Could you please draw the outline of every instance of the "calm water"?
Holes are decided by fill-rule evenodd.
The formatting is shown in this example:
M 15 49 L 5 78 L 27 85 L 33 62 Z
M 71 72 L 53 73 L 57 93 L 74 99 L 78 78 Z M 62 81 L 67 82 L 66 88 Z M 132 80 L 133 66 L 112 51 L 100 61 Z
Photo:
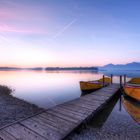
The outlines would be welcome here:
M 44 108 L 48 108 L 67 101 L 77 98 L 81 96 L 81 93 L 79 85 L 79 81 L 84 80 L 86 81 L 91 80 L 96 80 L 103 77 L 101 76 L 104 74 L 100 73 L 87 71 L 81 71 L 83 72 L 77 71 L 0 71 L 0 83 L 4 85 L 10 86 L 11 88 L 15 90 L 13 93 L 13 95 L 19 98 Z M 113 82 L 119 82 L 119 77 L 115 76 L 114 75 Z
M 7 71 L 0 71 L 0 83 L 11 87 L 16 90 L 14 91 L 13 95 L 21 99 L 23 99 L 29 102 L 37 105 L 44 108 L 48 108 L 67 101 L 77 98 L 81 96 L 81 93 L 79 85 L 79 81 L 84 80 L 96 80 L 102 77 L 102 74 L 89 72 L 69 71 L 60 71 L 62 72 L 56 71 Z

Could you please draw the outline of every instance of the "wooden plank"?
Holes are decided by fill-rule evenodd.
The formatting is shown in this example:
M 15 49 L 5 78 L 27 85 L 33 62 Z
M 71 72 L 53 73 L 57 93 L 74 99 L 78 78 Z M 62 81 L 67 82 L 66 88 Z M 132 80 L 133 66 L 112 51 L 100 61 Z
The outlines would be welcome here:
M 84 102 L 89 102 L 91 104 L 95 106 L 97 104 L 102 104 L 103 102 L 102 101 L 89 98 L 82 98 L 80 99 Z
M 31 119 L 35 121 L 36 121 L 36 122 L 41 124 L 43 126 L 44 124 L 44 126 L 49 128 L 47 129 L 52 129 L 50 130 L 55 131 L 61 133 L 62 133 L 63 129 L 59 130 L 58 129 L 58 128 L 53 126 L 51 121 L 40 116 L 38 116 Z
M 69 111 L 67 112 L 80 116 L 83 120 L 87 115 L 86 114 L 79 112 L 76 110 L 71 109 L 75 107 L 66 108 L 66 107 L 62 105 L 63 106 L 57 106 L 56 109 L 64 110 L 65 111 Z M 82 108 L 81 107 L 81 109 L 82 109 Z
M 75 119 L 81 120 L 85 118 L 85 117 L 84 113 L 82 117 L 82 113 L 81 115 L 75 112 L 73 112 L 69 110 L 63 109 L 65 108 L 56 107 L 51 110 L 54 110 L 60 112 L 61 112 L 65 115 L 67 115 L 71 116 Z
M 4 128 L 5 132 L 6 130 L 9 134 L 13 135 L 16 139 L 27 140 L 45 140 L 47 139 L 43 137 L 27 128 L 23 126 L 18 123 L 14 124 L 14 125 Z
M 17 140 L 14 136 L 10 134 L 6 131 L 5 130 L 1 130 L 0 133 L 0 139 L 5 140 Z
M 70 102 L 66 104 L 70 104 L 74 106 L 72 107 L 76 106 L 80 106 L 79 107 L 88 109 L 92 111 L 94 111 L 98 108 L 97 107 L 101 106 L 98 104 L 96 106 L 92 106 L 87 104 L 85 104 L 81 102 L 82 103 L 78 102 L 80 103 L 73 102 Z
M 69 122 L 60 118 L 56 117 L 55 118 L 54 120 L 54 115 L 50 114 L 46 112 L 47 113 L 43 113 L 38 116 L 39 119 L 42 118 L 44 119 L 44 123 L 47 123 L 55 127 L 60 131 L 62 128 L 62 132 L 65 131 L 67 131 L 68 128 L 68 131 L 71 127 L 75 126 L 75 123 Z
M 60 125 L 58 126 L 56 126 L 55 122 L 54 122 L 43 117 L 39 115 L 39 116 L 32 118 L 33 120 L 41 124 L 41 125 L 48 126 L 46 127 L 51 128 L 52 131 L 55 131 L 59 133 L 64 134 L 62 133 L 66 130 L 63 128 L 60 129 L 60 127 L 59 129 Z
M 49 139 L 53 140 L 60 139 L 62 136 L 62 134 L 56 130 L 57 129 L 50 127 L 52 126 L 48 127 L 49 126 L 44 123 L 44 120 L 40 119 L 40 120 L 36 117 L 31 118 L 33 119 L 28 119 L 24 121 L 20 122 L 20 125 L 21 123 L 24 127 L 25 126 L 35 132 L 39 134 L 43 137 L 47 138 L 49 140 Z
M 104 103 L 101 101 L 96 100 L 89 98 L 81 98 L 81 100 L 88 102 L 89 102 L 95 106 L 97 104 L 102 105 Z
M 105 92 L 101 92 L 96 94 L 90 94 L 93 96 L 97 96 L 98 98 L 98 95 L 101 99 L 105 99 L 111 97 L 109 96 L 113 96 L 110 94 L 106 94 Z
M 77 106 L 85 107 L 86 105 L 86 109 L 88 107 L 91 109 L 95 108 L 101 104 L 98 102 L 95 103 L 94 101 L 94 104 L 84 100 L 81 100 L 81 97 L 79 100 L 75 100 L 67 103 L 68 104 L 73 104 L 74 106 L 72 107 Z
M 109 87 L 111 88 L 107 87 L 109 88 L 103 88 L 99 91 L 115 91 L 119 89 L 118 87 Z
M 85 96 L 85 100 L 87 98 L 100 101 L 105 102 L 106 100 L 106 98 L 99 98 L 99 96 L 93 96 L 92 94 L 89 96 Z
M 60 112 L 53 110 L 47 110 L 47 113 L 51 114 L 57 117 L 65 120 L 73 123 L 78 123 L 79 122 L 79 118 L 78 120 L 66 115 L 64 115 Z
M 84 114 L 89 115 L 92 111 L 85 108 L 82 108 L 78 106 L 74 106 L 73 108 L 73 105 L 69 104 L 64 104 L 62 105 L 63 107 L 64 108 L 75 111 L 76 112 L 78 112 Z M 60 104 L 60 106 L 61 106 L 61 105 Z

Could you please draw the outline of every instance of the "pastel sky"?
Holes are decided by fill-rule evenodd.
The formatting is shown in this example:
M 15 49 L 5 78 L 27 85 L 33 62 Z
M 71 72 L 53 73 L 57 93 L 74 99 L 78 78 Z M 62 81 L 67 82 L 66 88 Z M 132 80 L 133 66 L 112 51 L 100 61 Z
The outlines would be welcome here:
M 0 0 L 0 66 L 22 66 L 20 67 L 45 66 L 97 66 L 104 65 L 108 63 L 125 63 L 135 61 L 140 62 L 140 7 L 139 9 L 140 1 L 138 0 Z

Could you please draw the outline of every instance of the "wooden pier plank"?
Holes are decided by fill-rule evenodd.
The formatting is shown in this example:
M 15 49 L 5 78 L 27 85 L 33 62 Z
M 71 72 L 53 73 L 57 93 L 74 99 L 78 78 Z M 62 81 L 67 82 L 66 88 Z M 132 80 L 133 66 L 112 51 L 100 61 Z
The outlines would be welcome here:
M 62 107 L 68 110 L 71 110 L 82 114 L 89 115 L 92 111 L 87 110 L 89 109 L 78 107 L 80 106 L 76 106 L 72 107 L 74 106 L 69 104 L 68 106 L 68 104 L 64 104 L 63 106 L 62 104 Z M 60 106 L 61 106 L 61 105 L 60 104 Z
M 53 139 L 51 140 L 60 139 L 62 136 L 62 134 L 57 131 L 56 131 L 55 127 L 53 130 L 51 126 L 49 128 L 47 124 L 46 126 L 45 123 L 41 118 L 39 122 L 39 118 L 38 120 L 37 117 L 32 118 L 34 119 L 28 119 L 24 121 L 20 122 L 20 124 L 21 124 L 29 129 L 30 129 L 35 132 L 39 134 L 43 137 L 46 137 L 48 139 Z
M 14 124 L 14 125 L 4 128 L 5 131 L 12 135 L 17 139 L 26 140 L 46 140 L 45 136 L 44 138 L 38 134 L 31 130 L 23 126 L 18 123 Z
M 81 117 L 81 119 L 84 119 L 87 115 L 83 113 L 79 112 L 69 108 L 70 109 L 65 108 L 64 104 L 63 106 L 58 106 L 54 109 L 56 110 L 60 110 L 59 109 L 64 111 L 68 113 L 74 114 L 75 115 L 79 115 L 77 116 Z
M 47 113 L 51 114 L 58 117 L 59 118 L 63 119 L 70 122 L 75 123 L 77 124 L 79 121 L 79 119 L 74 119 L 73 117 L 66 115 L 63 114 L 63 113 L 53 110 L 47 110 Z
M 2 138 L 2 140 L 17 140 L 14 136 L 10 134 L 6 131 L 5 130 L 1 130 L 0 133 L 0 138 Z
M 57 128 L 60 132 L 61 129 L 63 131 L 61 132 L 66 131 L 68 130 L 66 129 L 70 130 L 68 129 L 75 126 L 75 123 L 70 122 L 57 117 L 55 116 L 54 118 L 54 115 L 50 114 L 46 112 L 39 115 L 39 116 L 43 118 L 44 118 L 44 123 L 47 123 L 49 121 L 45 121 L 49 119 L 51 123 L 49 124 Z
M 64 115 L 72 118 L 76 120 L 77 120 L 78 123 L 80 121 L 85 118 L 82 117 L 77 115 L 78 114 L 72 113 L 68 110 L 67 110 L 56 108 L 51 109 L 57 113 L 58 112 Z

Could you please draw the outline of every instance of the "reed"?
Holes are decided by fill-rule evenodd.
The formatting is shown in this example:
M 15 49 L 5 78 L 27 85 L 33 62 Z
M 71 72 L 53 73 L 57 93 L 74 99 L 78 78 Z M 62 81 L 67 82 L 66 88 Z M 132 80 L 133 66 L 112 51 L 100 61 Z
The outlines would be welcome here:
M 9 94 L 10 95 L 13 91 L 14 90 L 9 87 L 4 85 L 0 85 L 0 94 Z

